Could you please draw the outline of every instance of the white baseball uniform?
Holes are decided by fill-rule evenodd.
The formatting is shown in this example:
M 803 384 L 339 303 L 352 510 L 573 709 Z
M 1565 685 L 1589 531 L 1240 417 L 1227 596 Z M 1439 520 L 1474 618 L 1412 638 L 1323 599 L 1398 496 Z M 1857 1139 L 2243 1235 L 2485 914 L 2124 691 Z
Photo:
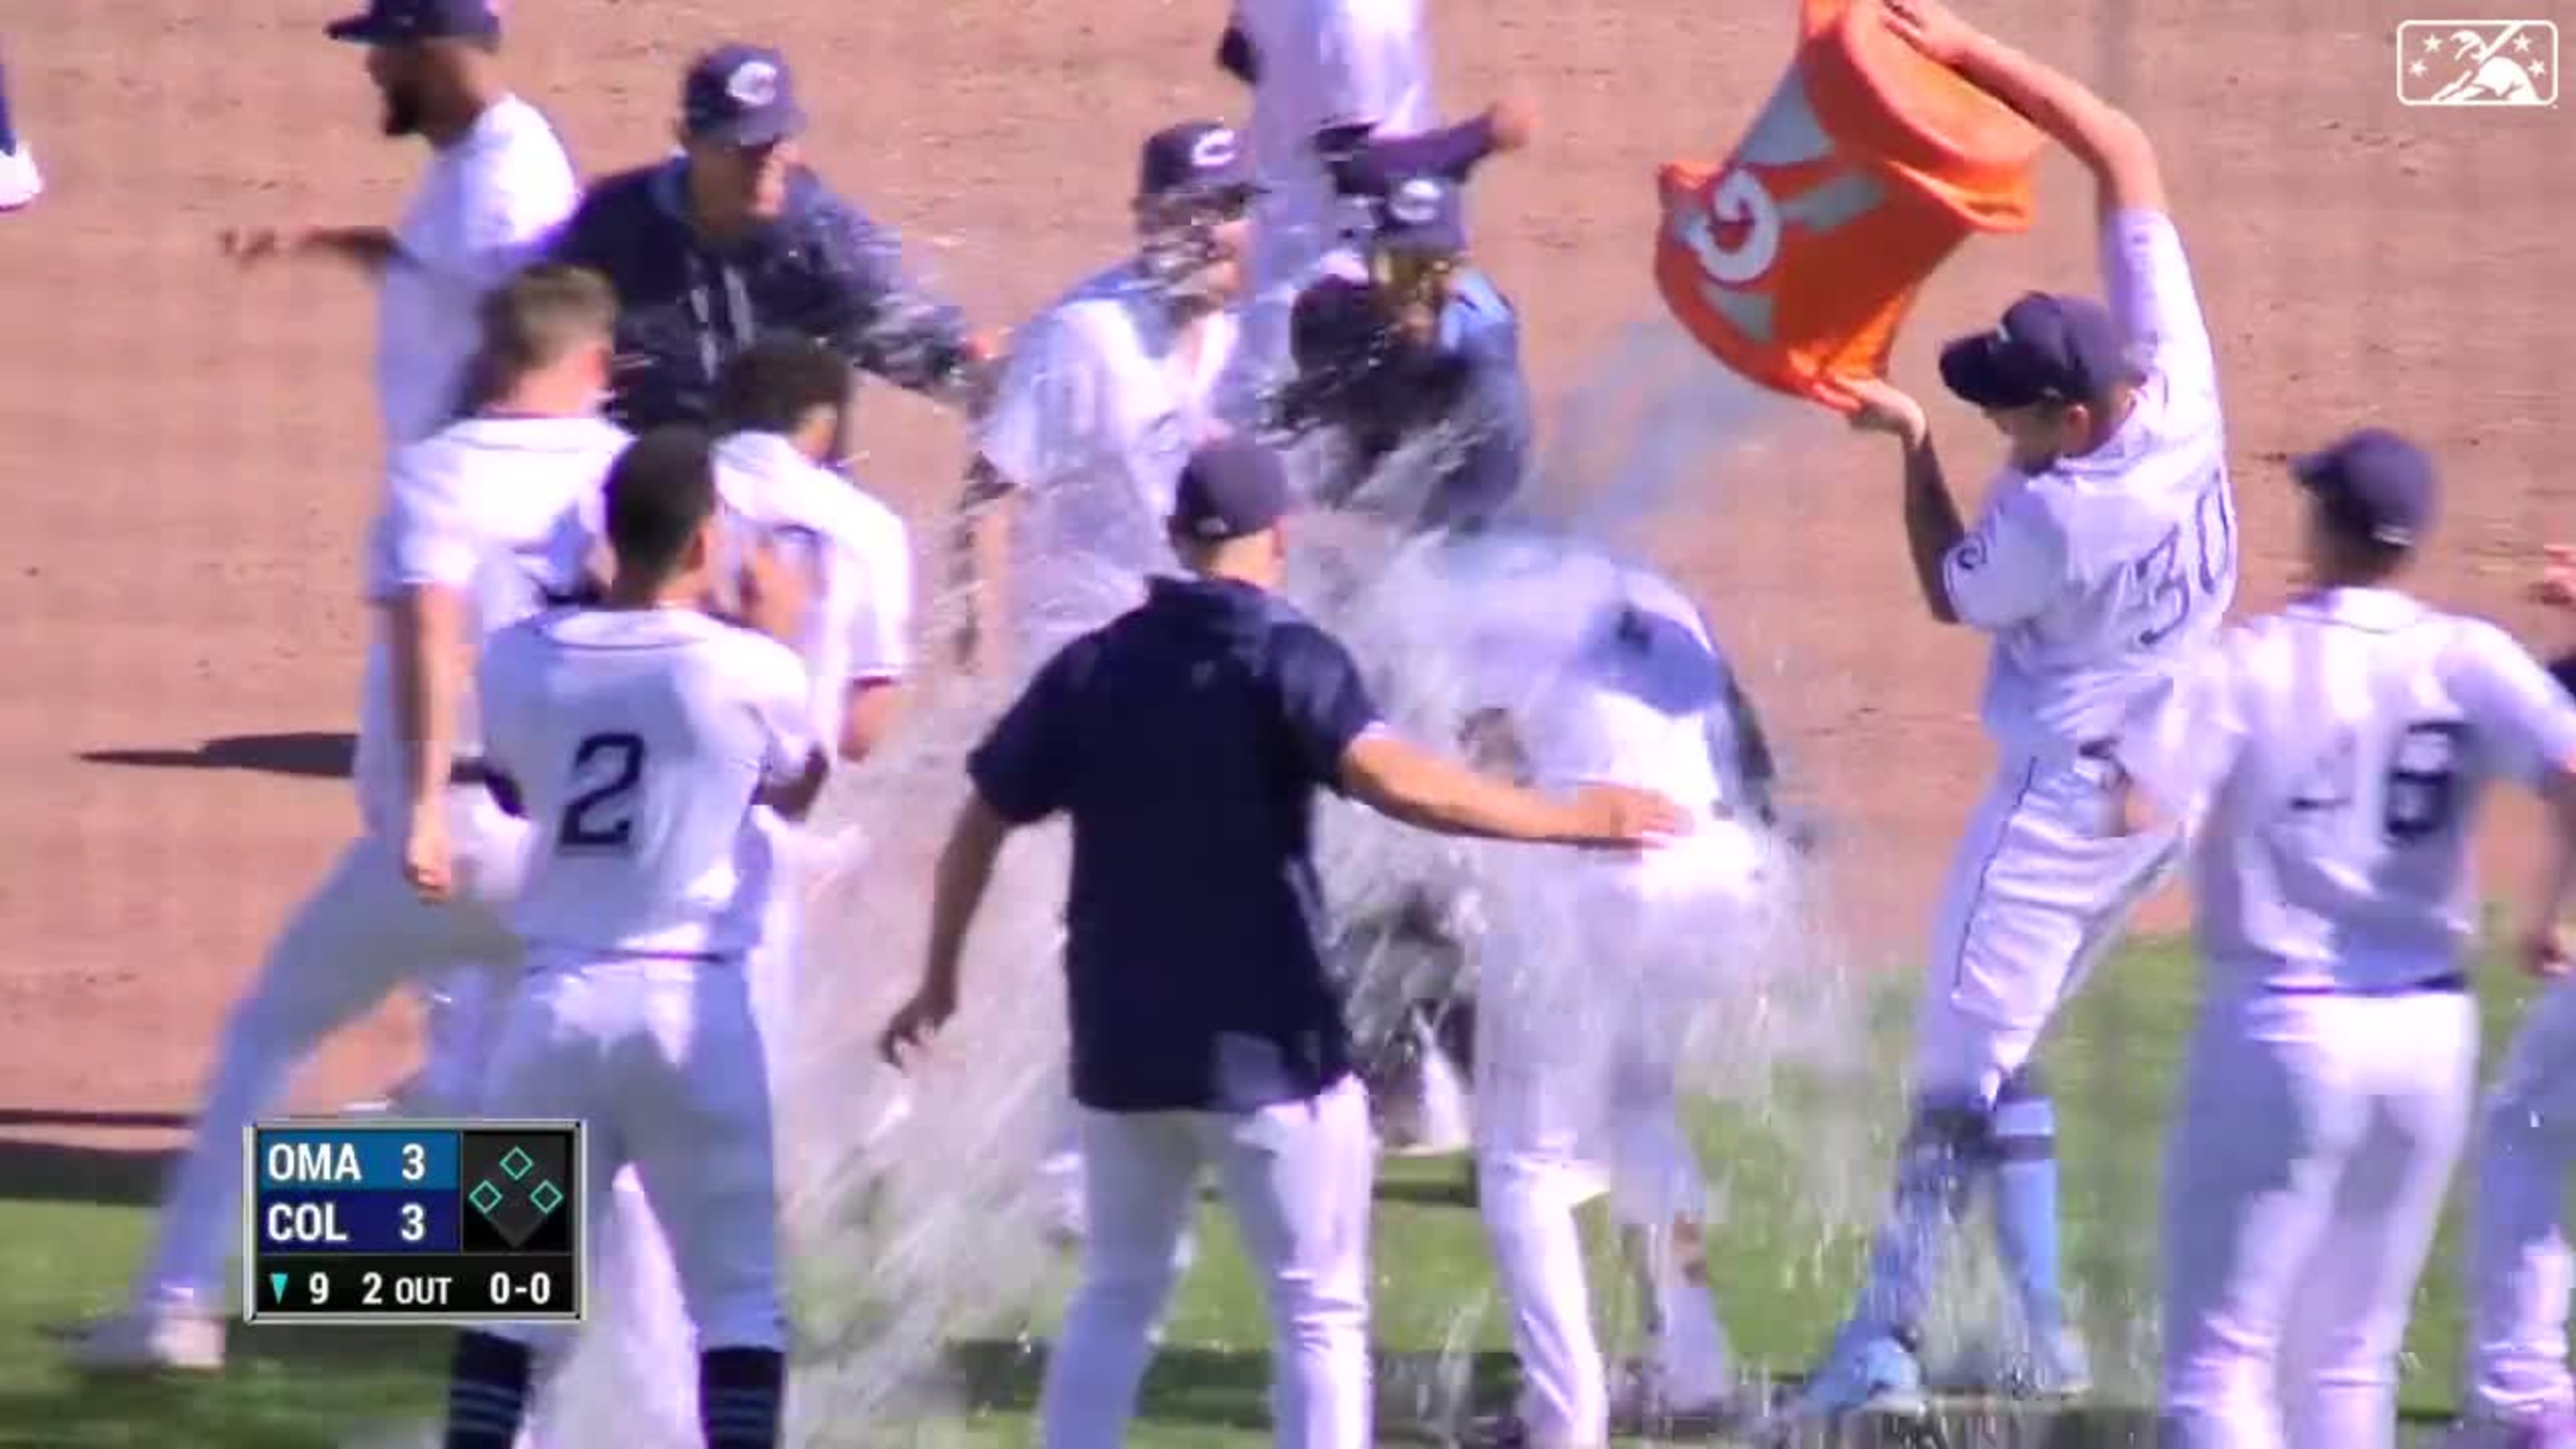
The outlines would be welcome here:
M 1257 71 L 1249 133 L 1256 175 L 1266 190 L 1254 212 L 1252 302 L 1246 318 L 1245 364 L 1265 377 L 1288 366 L 1289 319 L 1296 294 L 1315 277 L 1360 219 L 1351 204 L 1339 196 L 1313 144 L 1319 131 L 1340 124 L 1369 123 L 1391 134 L 1414 134 L 1437 125 L 1423 0 L 1235 0 L 1233 22 L 1253 47 Z
M 2564 1189 L 2576 1157 L 2576 984 L 2560 982 L 2529 1007 L 2482 1113 L 2468 1236 L 2469 1318 L 2465 1376 L 2470 1419 L 2504 1425 L 2576 1418 L 2576 1386 L 2569 1373 L 2568 1311 L 2576 1273 L 2564 1230 Z
M 630 1164 L 670 1244 L 699 1349 L 786 1347 L 776 1248 L 776 1194 L 768 1069 L 746 971 L 776 884 L 771 853 L 751 815 L 760 788 L 800 777 L 815 751 L 806 671 L 787 646 L 689 608 L 560 610 L 524 622 L 492 640 L 479 672 L 490 758 L 519 788 L 533 839 L 525 879 L 508 919 L 526 949 L 526 967 L 496 1048 L 484 1108 L 497 1116 L 577 1117 L 590 1123 L 588 1180 L 607 1184 Z M 602 1226 L 612 1194 L 591 1198 L 592 1229 Z M 557 1335 L 532 1329 L 516 1336 L 545 1345 Z
M 1835 1395 L 1861 1347 L 1900 1339 L 1920 1322 L 1967 1175 L 1994 1174 L 1997 1234 L 2020 1296 L 2024 1328 L 2054 1356 L 2047 1373 L 2080 1384 L 2080 1347 L 2066 1334 L 2057 1273 L 2053 1105 L 2022 1077 L 2048 1021 L 2115 940 L 2130 912 L 2178 858 L 2179 835 L 2119 836 L 2107 748 L 2140 698 L 2158 693 L 2213 637 L 2237 587 L 2235 520 L 2210 342 L 2178 236 L 2166 215 L 2132 210 L 2107 219 L 2102 258 L 2109 306 L 2143 375 L 2132 407 L 2103 446 L 2030 475 L 2008 468 L 1991 487 L 1978 522 L 1942 562 L 1943 585 L 1960 621 L 1994 636 L 1982 716 L 1999 749 L 1999 770 L 1952 865 L 1921 997 L 1912 1078 L 1918 1120 L 1899 1173 L 1894 1216 L 1878 1239 L 1861 1301 L 1814 1393 Z
M 1725 1396 L 1731 1375 L 1726 1340 L 1707 1287 L 1680 1272 L 1670 1242 L 1674 1225 L 1704 1219 L 1705 1186 L 1679 1114 L 1677 1072 L 1685 1036 L 1728 947 L 1730 921 L 1755 893 L 1757 852 L 1747 830 L 1719 813 L 1735 804 L 1733 680 L 1698 611 L 1678 589 L 1650 572 L 1579 554 L 1532 574 L 1487 553 L 1498 582 L 1470 617 L 1447 621 L 1465 677 L 1460 708 L 1505 710 L 1534 784 L 1554 791 L 1607 782 L 1654 789 L 1697 809 L 1696 831 L 1666 848 L 1629 858 L 1560 850 L 1485 851 L 1476 960 L 1475 1141 L 1481 1205 L 1511 1315 L 1524 1386 L 1519 1413 L 1530 1444 L 1565 1449 L 1607 1444 L 1611 1395 L 1593 1326 L 1575 1207 L 1592 1192 L 1590 1163 L 1606 1163 L 1618 1222 L 1646 1235 L 1655 1385 L 1669 1404 L 1708 1405 Z
M 1012 648 L 1020 674 L 1033 673 L 1057 648 L 1142 602 L 1146 577 L 1178 572 L 1165 532 L 1180 472 L 1191 451 L 1220 432 L 1234 397 L 1221 384 L 1238 339 L 1239 318 L 1229 309 L 1197 320 L 1197 347 L 1187 348 L 1138 264 L 1129 261 L 1094 277 L 1060 299 L 1016 337 L 995 401 L 979 426 L 978 451 L 1003 484 L 1017 493 L 1010 589 Z
M 2003 1077 L 2025 1064 L 2046 1020 L 2112 938 L 2172 853 L 2172 842 L 2111 839 L 2105 831 L 2108 772 L 2086 753 L 2116 736 L 2135 701 L 2158 690 L 2214 636 L 2236 588 L 2235 516 L 2209 339 L 2178 237 L 2165 215 L 2130 211 L 2112 222 L 2103 261 L 2111 306 L 2148 373 L 2132 412 L 2105 446 L 2028 477 L 2008 470 L 1991 489 L 1979 523 L 1943 562 L 1944 583 L 1961 621 L 1995 636 L 1982 716 L 2002 755 L 1996 779 L 1956 857 L 1935 943 L 1917 1057 L 1916 1087 L 1992 1102 Z
M 420 902 L 404 879 L 402 861 L 409 816 L 403 745 L 396 722 L 392 654 L 380 622 L 365 668 L 354 771 L 364 830 L 290 919 L 228 1023 L 191 1149 L 178 1170 L 139 1297 L 145 1306 L 222 1306 L 222 1263 L 238 1239 L 242 1130 L 280 1097 L 292 1072 L 326 1036 L 372 1010 L 402 984 L 457 971 L 507 969 L 520 954 L 493 909 L 515 889 L 524 850 L 525 828 L 501 813 L 481 784 L 451 786 L 446 799 L 460 898 L 439 907 Z M 383 605 L 408 588 L 456 589 L 467 601 L 468 640 L 479 643 L 579 583 L 595 533 L 600 485 L 628 435 L 596 417 L 473 417 L 395 453 L 385 507 L 373 530 L 364 580 L 369 601 Z M 476 1042 L 431 1055 L 451 1079 L 430 1081 L 425 1096 L 462 1111 L 471 1101 L 482 1066 Z M 470 689 L 451 736 L 459 762 L 479 757 L 480 740 Z
M 535 255 L 547 236 L 571 216 L 581 197 L 579 180 L 560 140 L 541 111 L 517 97 L 503 97 L 452 144 L 434 150 L 423 181 L 394 233 L 398 249 L 381 274 L 375 378 L 384 433 L 391 447 L 428 436 L 460 415 L 470 361 L 480 345 L 478 303 Z
M 853 689 L 902 679 L 912 669 L 913 562 L 907 530 L 898 514 L 848 480 L 811 462 L 782 435 L 747 431 L 717 444 L 718 484 L 730 543 L 765 537 L 801 562 L 812 584 L 808 618 L 795 644 L 811 687 L 806 719 L 816 741 L 835 742 Z M 685 1439 L 697 1426 L 696 1383 L 666 1369 L 690 1352 L 678 1278 L 667 1237 L 653 1217 L 635 1173 L 626 1171 L 614 1182 L 614 1218 L 600 1248 L 601 1279 L 615 1286 L 597 1341 L 566 1369 L 567 1382 L 592 1371 L 615 1374 L 614 1400 Z M 763 807 L 754 816 L 778 883 L 748 968 L 754 1016 L 768 1045 L 773 1097 L 785 1097 L 805 883 L 800 873 L 802 828 Z M 554 1437 L 544 1414 L 532 1432 L 538 1444 Z
M 2494 781 L 2533 783 L 2576 758 L 2576 704 L 2502 631 L 2383 590 L 2341 589 L 2313 594 L 2232 634 L 2119 757 L 2154 796 L 2204 820 L 2193 848 L 2197 948 L 2207 965 L 2201 1013 L 2167 1171 L 2164 1403 L 2185 1444 L 2369 1449 L 2394 1443 L 2396 1364 L 2410 1299 L 2466 1127 L 2475 1073 L 2477 1017 L 2461 958 L 2477 922 L 2468 858 L 2478 806 Z

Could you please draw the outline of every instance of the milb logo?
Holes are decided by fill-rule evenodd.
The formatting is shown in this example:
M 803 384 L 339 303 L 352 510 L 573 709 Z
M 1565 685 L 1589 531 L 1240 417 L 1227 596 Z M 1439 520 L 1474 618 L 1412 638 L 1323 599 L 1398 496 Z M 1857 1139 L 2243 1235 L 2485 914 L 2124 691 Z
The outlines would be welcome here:
M 2558 98 L 2558 29 L 2552 21 L 2534 20 L 2408 20 L 2399 25 L 2395 39 L 2397 96 L 2404 105 L 2427 107 L 2554 107 Z

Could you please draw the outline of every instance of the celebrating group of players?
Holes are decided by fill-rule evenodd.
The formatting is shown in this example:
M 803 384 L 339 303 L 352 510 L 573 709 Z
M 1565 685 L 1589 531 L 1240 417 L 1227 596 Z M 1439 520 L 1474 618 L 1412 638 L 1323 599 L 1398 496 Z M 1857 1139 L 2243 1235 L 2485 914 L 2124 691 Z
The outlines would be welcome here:
M 853 367 L 955 403 L 974 419 L 964 552 L 975 583 L 968 662 L 1036 680 L 976 758 L 976 799 L 944 864 L 932 971 L 886 1041 L 917 1048 L 956 1010 L 956 953 L 1008 828 L 1062 812 L 1076 819 L 1074 1096 L 1091 1116 L 1214 1121 L 1218 1163 L 1336 1161 L 1349 1136 L 1349 1030 L 1323 989 L 1305 810 L 1320 786 L 1437 830 L 1638 852 L 1609 868 L 1644 872 L 1760 805 L 1759 750 L 1731 684 L 1695 692 L 1678 715 L 1696 760 L 1636 777 L 1574 749 L 1496 683 L 1467 738 L 1490 769 L 1573 792 L 1553 802 L 1395 748 L 1341 649 L 1273 603 L 1288 478 L 1268 444 L 1296 440 L 1305 504 L 1373 514 L 1401 533 L 1476 539 L 1508 525 L 1531 431 L 1512 309 L 1467 259 L 1459 190 L 1482 158 L 1528 139 L 1517 107 L 1435 128 L 1416 6 L 1403 0 L 1241 0 L 1218 56 L 1253 89 L 1250 138 L 1209 120 L 1158 130 L 1138 163 L 1137 250 L 996 347 L 905 276 L 893 240 L 798 163 L 804 115 L 784 56 L 738 44 L 699 57 L 684 79 L 678 155 L 583 187 L 546 120 L 505 86 L 493 0 L 377 0 L 330 33 L 365 46 L 389 134 L 429 141 L 431 168 L 403 224 L 229 234 L 237 260 L 331 256 L 375 278 L 389 490 L 367 553 L 370 646 L 356 772 L 366 828 L 291 921 L 239 1007 L 133 1305 L 82 1346 L 94 1366 L 218 1367 L 242 1132 L 321 1039 L 411 983 L 430 991 L 429 1057 L 401 1109 L 587 1118 L 629 1242 L 667 1250 L 700 1350 L 694 1412 L 709 1445 L 777 1443 L 786 1367 L 771 1146 L 772 1054 L 793 990 L 802 819 L 833 772 L 881 745 L 914 662 L 912 548 L 897 516 L 844 478 Z M 2309 589 L 2280 614 L 2224 631 L 2240 555 L 2211 347 L 2150 145 L 2127 115 L 1929 0 L 1887 0 L 1894 31 L 2035 120 L 2097 178 L 2108 302 L 2036 292 L 1940 355 L 1943 382 L 1995 422 L 2010 454 L 1972 527 L 1955 504 L 1923 408 L 1884 381 L 1857 381 L 1858 423 L 1901 446 L 1907 535 L 1928 612 L 1995 638 L 1985 709 L 2001 768 L 1953 868 L 1917 1030 L 1914 1118 L 1862 1298 L 1794 1407 L 1805 1416 L 1920 1402 L 1917 1344 L 1941 1241 L 1983 1184 L 2027 1332 L 2024 1387 L 2074 1395 L 2090 1382 L 2059 1284 L 2053 1113 L 2032 1054 L 2134 904 L 2189 859 L 2208 977 L 2168 1174 L 2164 1415 L 2176 1443 L 2387 1444 L 2405 1313 L 2469 1119 L 2475 1060 L 2465 849 L 2487 783 L 2528 783 L 2556 806 L 2551 873 L 2520 949 L 2534 972 L 2563 972 L 2555 924 L 2576 881 L 2576 705 L 2504 635 L 2395 591 L 2434 519 L 2433 465 L 2394 433 L 2365 428 L 2300 461 Z M 1193 911 L 1217 910 L 1228 851 L 1248 850 L 1262 919 L 1304 945 L 1246 952 L 1286 974 L 1204 1008 L 1206 1091 L 1104 1062 L 1100 1042 L 1144 1018 L 1100 1002 L 1103 881 L 1101 809 L 1127 748 L 1070 756 L 1107 705 L 1253 794 L 1268 826 L 1120 849 L 1195 849 Z M 2574 1008 L 2563 990 L 2540 1006 L 2485 1124 L 2470 1433 L 2517 1445 L 2576 1445 L 2556 1207 Z M 1601 1445 L 1613 1416 L 1558 1179 L 1587 1146 L 1529 1124 L 1478 1123 L 1480 1174 L 1528 1384 L 1498 1443 Z M 1117 1443 L 1168 1275 L 1162 1227 L 1097 1217 L 1171 1212 L 1160 1174 L 1198 1148 L 1086 1131 L 1086 1287 L 1048 1391 L 1050 1443 Z M 1280 1312 L 1282 1443 L 1366 1444 L 1365 1291 L 1346 1192 L 1247 1185 Z M 1734 1407 L 1667 1065 L 1640 1117 L 1667 1190 L 1645 1212 L 1659 1351 L 1641 1405 L 1686 1414 Z M 459 1341 L 447 1442 L 511 1444 L 552 1344 L 500 1330 Z M 1660 581 L 1628 575 L 1609 632 L 1623 670 L 1716 654 L 1698 613 Z M 1182 729 L 1221 675 L 1277 723 L 1242 735 Z M 1167 1033 L 1207 989 L 1146 1012 Z M 1642 912 L 1642 873 L 1606 900 Z M 1618 962 L 1663 949 L 1640 930 Z

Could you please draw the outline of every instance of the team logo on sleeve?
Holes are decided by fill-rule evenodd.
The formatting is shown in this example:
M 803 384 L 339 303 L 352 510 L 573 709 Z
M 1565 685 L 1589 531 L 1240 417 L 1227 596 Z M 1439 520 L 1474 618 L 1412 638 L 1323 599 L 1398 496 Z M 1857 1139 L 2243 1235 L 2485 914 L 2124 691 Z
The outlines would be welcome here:
M 2552 107 L 2558 100 L 2558 31 L 2552 20 L 2411 20 L 2400 23 L 2396 36 L 2397 90 L 2402 104 L 2429 107 Z

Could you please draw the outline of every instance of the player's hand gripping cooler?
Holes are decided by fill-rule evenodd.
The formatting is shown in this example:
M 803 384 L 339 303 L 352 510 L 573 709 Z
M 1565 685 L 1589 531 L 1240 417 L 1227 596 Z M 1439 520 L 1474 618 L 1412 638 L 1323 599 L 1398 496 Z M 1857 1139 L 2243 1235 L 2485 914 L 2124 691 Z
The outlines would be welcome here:
M 1683 328 L 1728 367 L 1763 386 L 1850 413 L 1856 404 L 1837 378 L 1881 375 L 1897 328 L 1924 281 L 1971 233 L 2026 231 L 2032 220 L 2030 169 L 2046 138 L 2021 115 L 1921 53 L 1888 28 L 1880 0 L 1802 0 L 1800 47 L 1785 77 L 1733 155 L 1720 167 L 1675 160 L 1657 175 L 1663 210 L 1654 263 L 1660 292 Z

